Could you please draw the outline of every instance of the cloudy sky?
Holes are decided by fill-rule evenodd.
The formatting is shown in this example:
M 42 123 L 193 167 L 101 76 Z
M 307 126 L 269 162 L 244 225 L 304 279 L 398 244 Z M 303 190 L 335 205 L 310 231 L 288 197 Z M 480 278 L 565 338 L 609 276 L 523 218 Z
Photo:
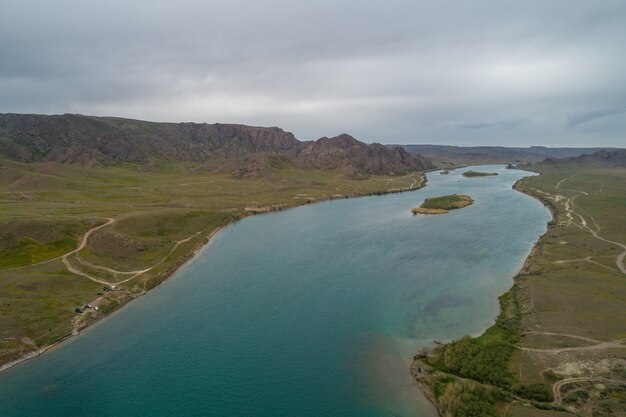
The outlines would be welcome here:
M 400 143 L 434 143 L 466 145 L 626 146 L 626 0 L 460 1 L 372 0 L 183 0 L 171 1 L 3 0 L 0 15 L 0 112 L 109 115 L 160 121 L 184 121 L 238 123 L 283 127 L 305 140 L 347 132 L 367 142 Z

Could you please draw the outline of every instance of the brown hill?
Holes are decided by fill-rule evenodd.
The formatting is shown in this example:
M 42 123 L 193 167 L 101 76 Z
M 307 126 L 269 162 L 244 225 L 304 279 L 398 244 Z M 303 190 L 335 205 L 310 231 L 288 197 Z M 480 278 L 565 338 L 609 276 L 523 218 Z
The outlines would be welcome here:
M 420 155 L 412 155 L 400 147 L 391 148 L 378 144 L 365 144 L 346 134 L 331 138 L 322 138 L 316 141 L 302 142 L 296 139 L 294 135 L 277 127 L 256 127 L 233 124 L 177 123 L 159 123 L 127 119 L 66 114 L 50 116 L 44 115 L 0 114 L 0 157 L 23 162 L 35 162 L 50 161 L 84 166 L 105 165 L 127 162 L 149 167 L 160 161 L 187 161 L 200 162 L 209 169 L 234 172 L 241 176 L 255 175 L 269 163 L 289 163 L 308 168 L 337 169 L 349 174 L 398 174 L 408 171 L 432 168 L 431 162 Z
M 413 156 L 402 148 L 397 147 L 390 149 L 383 145 L 376 143 L 367 145 L 346 134 L 331 138 L 324 137 L 315 141 L 302 143 L 297 154 L 298 160 L 305 166 L 323 169 L 338 169 L 346 171 L 354 170 L 360 173 L 372 173 L 395 174 L 405 172 L 409 170 L 433 168 L 430 162 L 420 155 Z

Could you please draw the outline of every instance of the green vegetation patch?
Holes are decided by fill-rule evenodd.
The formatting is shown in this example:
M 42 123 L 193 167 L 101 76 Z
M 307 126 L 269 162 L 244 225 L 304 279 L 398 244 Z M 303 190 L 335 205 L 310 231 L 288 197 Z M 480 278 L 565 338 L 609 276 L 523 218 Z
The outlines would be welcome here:
M 37 263 L 58 257 L 77 247 L 79 236 L 92 225 L 86 222 L 39 221 L 16 221 L 0 223 L 0 270 L 13 268 Z
M 425 200 L 420 206 L 412 209 L 413 214 L 442 214 L 455 209 L 459 209 L 473 204 L 473 199 L 466 195 L 453 194 L 451 195 L 430 198 Z
M 183 241 L 203 232 L 206 236 L 214 229 L 230 221 L 233 214 L 225 212 L 177 209 L 170 209 L 138 214 L 121 219 L 110 227 L 96 231 L 90 238 L 87 245 L 79 254 L 84 264 L 105 265 L 116 270 L 123 271 L 139 270 L 150 267 L 166 257 L 179 241 Z
M 515 285 L 511 290 L 500 297 L 501 311 L 495 324 L 486 330 L 480 337 L 474 338 L 467 336 L 461 339 L 438 347 L 427 361 L 436 371 L 436 375 L 429 383 L 438 405 L 444 416 L 498 416 L 498 404 L 520 397 L 529 400 L 538 405 L 552 401 L 552 395 L 549 387 L 543 384 L 523 385 L 509 369 L 509 362 L 519 340 L 519 331 L 521 323 L 521 316 L 516 296 L 518 289 Z
M 491 388 L 472 381 L 460 381 L 446 384 L 445 389 L 442 394 L 437 398 L 443 415 L 471 417 L 495 417 L 498 415 L 495 409 L 496 400 L 500 397 L 499 393 Z
M 508 360 L 513 351 L 514 347 L 505 341 L 500 340 L 500 337 L 495 337 L 488 341 L 480 341 L 467 336 L 457 341 L 446 345 L 433 365 L 438 369 L 464 377 L 499 386 L 508 386 L 512 384 L 513 377 L 507 366 Z M 502 333 L 501 329 L 496 329 L 496 333 Z
M 511 291 L 505 294 L 500 298 L 501 312 L 495 324 L 486 330 L 484 334 L 477 338 L 472 338 L 468 336 L 454 342 L 439 347 L 436 351 L 437 357 L 431 364 L 439 370 L 500 387 L 509 388 L 515 382 L 514 377 L 508 368 L 508 361 L 513 352 L 519 326 L 519 312 L 512 295 L 515 290 L 515 286 Z
M 0 252 L 0 268 L 6 268 L 22 266 L 40 262 L 60 256 L 76 247 L 76 241 L 71 238 L 67 238 L 47 243 L 40 243 L 28 237 L 23 237 L 14 245 Z
M 478 177 L 492 176 L 499 175 L 496 173 L 479 172 L 477 171 L 470 170 L 465 172 L 462 175 L 469 178 Z

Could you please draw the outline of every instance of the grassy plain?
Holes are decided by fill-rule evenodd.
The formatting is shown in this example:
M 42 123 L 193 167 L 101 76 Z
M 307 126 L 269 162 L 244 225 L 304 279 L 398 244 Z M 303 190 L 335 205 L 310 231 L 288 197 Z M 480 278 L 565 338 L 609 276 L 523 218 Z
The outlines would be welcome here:
M 52 163 L 26 164 L 0 160 L 0 366 L 67 336 L 145 292 L 159 283 L 195 252 L 217 228 L 247 215 L 271 211 L 327 199 L 390 192 L 421 186 L 424 178 L 418 173 L 404 176 L 375 176 L 358 179 L 348 178 L 337 172 L 299 169 L 283 160 L 269 158 L 265 176 L 238 180 L 230 175 L 210 173 L 199 166 L 163 162 L 152 172 L 135 165 L 83 168 Z M 73 309 L 89 303 L 99 307 L 77 315 Z M 100 225 L 89 236 L 81 247 L 84 234 Z M 118 285 L 120 291 L 104 291 L 112 285 Z
M 472 414 L 461 407 L 449 416 L 483 415 L 556 417 L 566 415 L 595 416 L 626 416 L 626 274 L 620 270 L 619 255 L 626 251 L 626 186 L 626 168 L 589 164 L 537 164 L 526 167 L 542 175 L 527 178 L 516 184 L 518 189 L 541 200 L 552 210 L 554 218 L 547 232 L 540 240 L 516 279 L 514 287 L 501 297 L 502 311 L 495 324 L 478 338 L 465 338 L 439 347 L 429 354 L 417 356 L 418 366 L 429 371 L 417 373 L 418 381 L 430 389 L 441 410 L 446 408 L 446 401 L 468 381 L 482 385 L 482 389 L 464 390 L 464 403 L 478 402 L 486 406 L 483 414 Z

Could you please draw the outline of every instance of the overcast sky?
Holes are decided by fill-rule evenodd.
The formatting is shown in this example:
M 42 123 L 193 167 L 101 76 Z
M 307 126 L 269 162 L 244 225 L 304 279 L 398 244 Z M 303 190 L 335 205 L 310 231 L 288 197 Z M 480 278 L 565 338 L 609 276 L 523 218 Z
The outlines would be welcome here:
M 269 0 L 180 0 L 174 1 L 2 0 L 0 11 L 0 112 L 109 115 L 160 121 L 183 121 L 237 123 L 282 127 L 304 140 L 347 132 L 366 142 L 528 146 L 626 146 L 626 0 L 469 1 Z

